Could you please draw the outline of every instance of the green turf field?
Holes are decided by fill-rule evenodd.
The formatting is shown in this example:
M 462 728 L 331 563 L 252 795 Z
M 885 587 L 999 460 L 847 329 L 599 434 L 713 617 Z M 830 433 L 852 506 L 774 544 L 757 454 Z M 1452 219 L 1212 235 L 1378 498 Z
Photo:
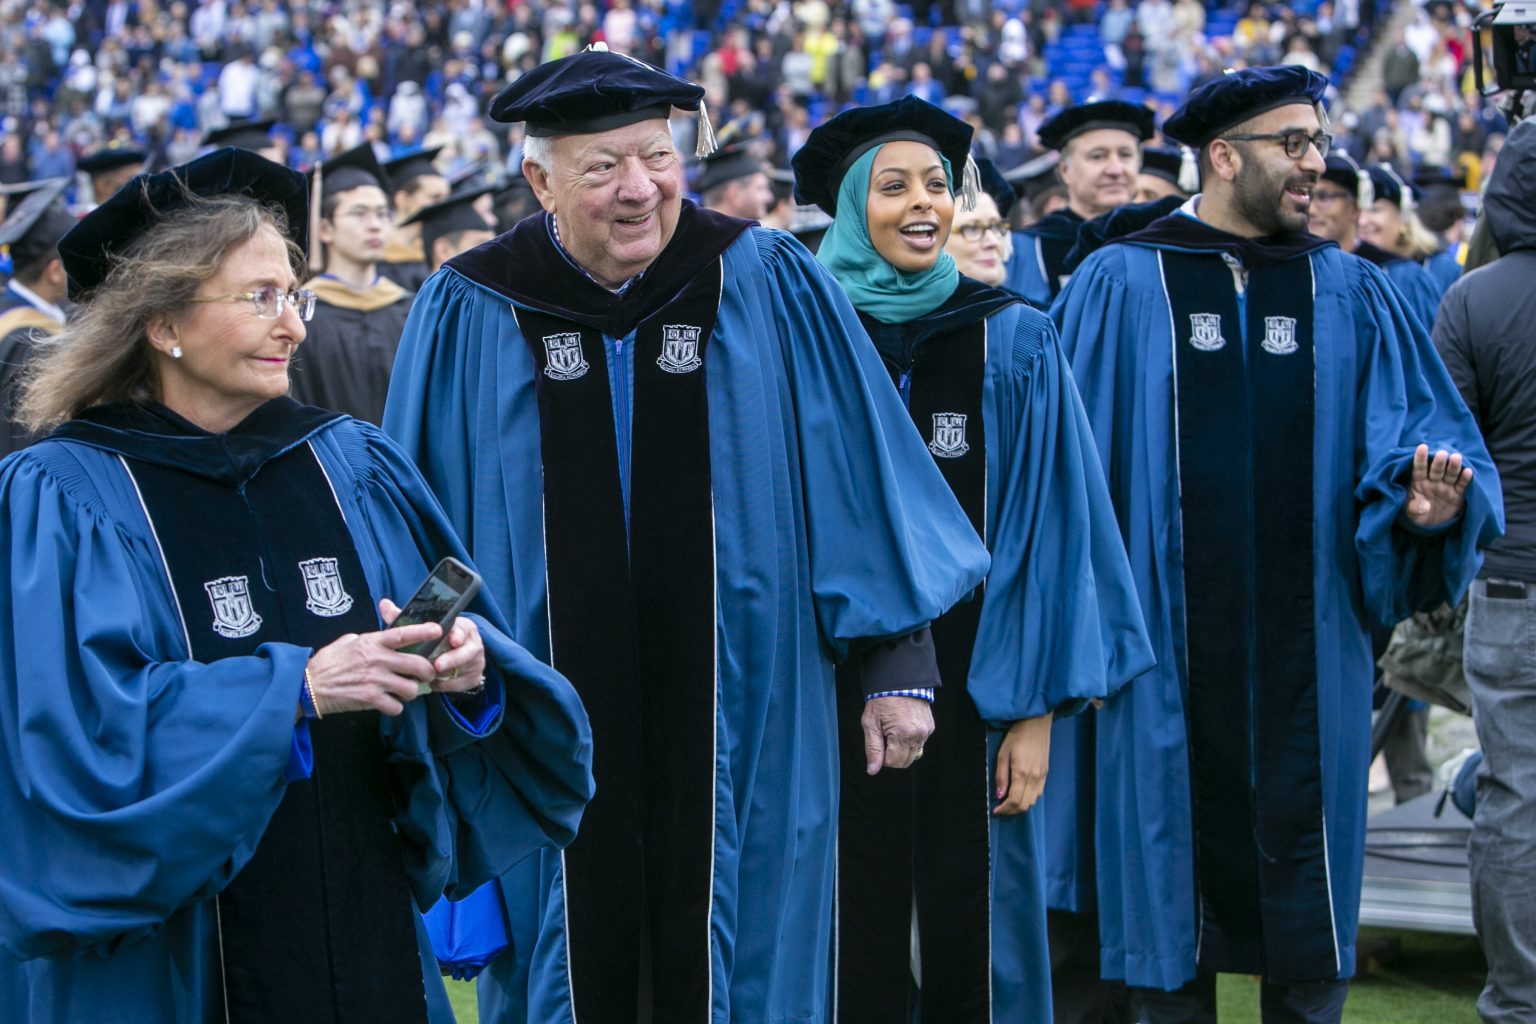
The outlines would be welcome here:
M 1390 933 L 1367 929 L 1362 934 L 1367 937 L 1397 936 L 1403 945 L 1386 964 L 1370 966 L 1352 985 L 1344 1015 L 1344 1024 L 1478 1024 L 1474 1003 L 1483 983 L 1485 967 L 1480 950 L 1472 938 L 1409 932 Z M 1259 985 L 1254 979 L 1224 975 L 1217 988 L 1221 1021 L 1233 1024 L 1258 1021 Z M 448 982 L 448 989 L 460 1024 L 478 1024 L 473 984 Z

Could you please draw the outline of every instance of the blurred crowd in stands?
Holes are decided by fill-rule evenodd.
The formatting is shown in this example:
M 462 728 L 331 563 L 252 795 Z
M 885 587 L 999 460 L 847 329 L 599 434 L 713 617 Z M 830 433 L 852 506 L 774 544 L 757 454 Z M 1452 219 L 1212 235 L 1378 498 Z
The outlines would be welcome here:
M 279 0 L 0 0 L 0 184 L 74 174 L 78 159 L 112 145 L 147 149 L 152 169 L 191 159 L 209 131 L 248 119 L 274 119 L 273 146 L 296 169 L 368 139 L 385 159 L 426 146 L 444 146 L 438 168 L 450 176 L 470 166 L 489 166 L 495 178 L 520 168 L 520 137 L 483 116 L 489 98 L 526 69 L 597 41 L 703 83 L 716 128 L 783 168 L 816 124 L 851 102 L 879 102 L 910 93 L 946 106 L 975 124 L 978 150 L 1007 171 L 1039 152 L 1035 130 L 1056 109 L 1090 99 L 1117 98 L 1153 105 L 1161 121 L 1191 88 L 1230 67 L 1267 63 L 1307 64 L 1346 86 L 1374 37 L 1390 32 L 1380 91 L 1336 120 L 1337 143 L 1365 162 L 1389 161 L 1406 175 L 1462 181 L 1474 193 L 1506 130 L 1502 117 L 1470 86 L 1469 7 L 1435 0 L 1396 30 L 1392 0 L 1310 0 L 1236 7 L 1199 0 L 940 0 L 925 7 L 885 0 L 613 0 L 606 4 L 538 0 L 336 0 L 322 4 Z

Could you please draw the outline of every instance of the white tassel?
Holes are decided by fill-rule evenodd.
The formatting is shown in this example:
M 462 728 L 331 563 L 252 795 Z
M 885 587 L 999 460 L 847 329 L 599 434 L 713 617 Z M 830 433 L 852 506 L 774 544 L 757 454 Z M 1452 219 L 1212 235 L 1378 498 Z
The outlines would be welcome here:
M 1357 202 L 1359 209 L 1364 210 L 1368 209 L 1373 205 L 1375 198 L 1374 185 L 1367 171 L 1360 166 L 1348 153 L 1339 149 L 1336 154 L 1355 170 L 1357 186 Z
M 1189 146 L 1181 146 L 1181 161 L 1176 184 L 1179 189 L 1188 194 L 1193 194 L 1199 191 L 1200 184 L 1198 162 L 1195 152 Z
M 981 185 L 979 168 L 973 157 L 968 154 L 962 175 L 960 195 L 963 211 L 970 212 L 976 208 L 982 190 Z
M 707 105 L 701 96 L 697 118 L 697 139 L 695 157 L 701 159 L 714 153 L 719 146 L 707 110 Z
M 589 52 L 607 52 L 610 50 L 604 41 L 597 41 L 588 45 L 585 49 Z
M 1399 185 L 1401 198 L 1399 205 L 1400 211 L 1404 216 L 1413 213 L 1415 207 L 1411 189 L 1405 181 L 1388 162 L 1383 162 L 1378 166 Z

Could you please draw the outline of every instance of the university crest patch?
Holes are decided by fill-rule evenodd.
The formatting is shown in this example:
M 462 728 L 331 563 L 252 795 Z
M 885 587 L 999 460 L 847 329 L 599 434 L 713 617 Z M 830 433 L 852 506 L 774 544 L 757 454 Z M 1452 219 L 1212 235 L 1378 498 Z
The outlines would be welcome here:
M 967 453 L 970 449 L 966 439 L 966 429 L 967 415 L 958 413 L 934 413 L 933 418 L 933 432 L 928 447 L 937 458 L 957 458 Z
M 677 374 L 686 373 L 698 368 L 702 362 L 698 355 L 699 340 L 702 332 L 701 328 L 688 325 L 663 325 L 663 351 L 657 361 L 660 368 L 667 372 Z
M 1299 346 L 1295 339 L 1296 318 L 1281 316 L 1269 316 L 1265 318 L 1266 334 L 1261 344 L 1263 350 L 1272 354 L 1283 355 L 1291 354 L 1297 351 Z
M 314 614 L 323 617 L 335 617 L 345 614 L 353 605 L 353 599 L 345 590 L 338 569 L 338 560 L 334 558 L 318 557 L 298 563 L 306 590 L 306 608 Z
M 573 380 L 584 376 L 590 367 L 582 354 L 580 334 L 572 332 L 544 336 L 542 340 L 546 350 L 547 361 L 544 373 L 551 379 L 559 381 Z
M 1199 314 L 1190 314 L 1191 328 L 1190 345 L 1201 351 L 1216 351 L 1224 347 L 1226 341 L 1222 334 L 1220 314 L 1201 313 Z
M 205 583 L 204 587 L 211 601 L 215 617 L 212 627 L 219 635 L 232 639 L 242 638 L 253 634 L 261 627 L 263 620 L 255 611 L 250 598 L 248 576 L 226 576 Z

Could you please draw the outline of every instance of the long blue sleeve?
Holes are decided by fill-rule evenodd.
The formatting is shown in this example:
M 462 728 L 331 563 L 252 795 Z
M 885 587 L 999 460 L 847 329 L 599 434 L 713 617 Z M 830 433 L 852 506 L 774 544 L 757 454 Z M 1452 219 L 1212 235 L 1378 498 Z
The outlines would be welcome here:
M 422 727 L 422 719 L 387 722 L 384 729 L 404 755 L 429 748 L 446 785 L 416 790 L 401 826 L 423 856 L 417 875 L 436 880 L 430 868 L 452 866 L 453 874 L 432 891 L 417 893 L 424 907 L 441 891 L 459 897 L 506 871 L 539 848 L 570 843 L 592 790 L 590 730 L 578 697 L 565 678 L 512 641 L 492 595 L 483 590 L 470 609 L 485 643 L 490 694 L 499 691 L 505 706 L 499 727 L 481 739 L 449 712 L 447 697 L 426 698 L 426 743 L 405 733 Z M 450 555 L 473 566 L 433 495 L 400 449 L 377 429 L 360 422 L 326 435 L 318 443 L 352 471 L 358 516 L 366 526 L 356 543 L 369 552 L 364 561 L 379 573 L 376 590 L 400 600 L 412 592 L 439 557 Z M 442 837 L 454 838 L 453 857 L 436 848 Z
M 1456 604 L 1482 564 L 1481 551 L 1503 532 L 1502 494 L 1497 473 L 1476 424 L 1432 344 L 1426 328 L 1408 311 L 1378 270 L 1356 260 L 1358 276 L 1351 290 L 1365 348 L 1355 431 L 1359 513 L 1355 538 L 1367 611 L 1385 626 L 1441 603 Z M 1426 532 L 1412 528 L 1403 515 L 1414 450 L 1421 443 L 1459 453 L 1475 472 L 1461 517 L 1442 529 Z
M 990 558 L 914 429 L 846 295 L 804 248 L 782 233 L 759 231 L 758 248 L 772 283 L 770 312 L 780 327 L 785 379 L 796 418 L 795 450 L 803 478 L 813 594 L 824 637 L 840 656 L 852 640 L 903 634 L 927 624 L 973 590 L 986 575 Z
M 264 644 L 254 655 L 205 664 L 189 661 L 176 614 L 165 593 L 143 579 L 144 553 L 107 515 L 84 468 L 52 447 L 15 456 L 0 467 L 0 580 L 0 735 L 9 765 L 0 788 L 0 947 L 15 958 L 99 956 L 158 930 L 177 909 L 214 896 L 244 866 L 281 798 L 308 649 L 281 644 Z
M 1140 607 L 1098 454 L 1078 392 L 1049 319 L 1015 309 L 995 315 L 991 323 L 1003 332 L 989 353 L 986 393 L 990 492 L 987 538 L 993 557 L 969 680 L 970 692 L 983 718 L 1008 721 L 1037 716 L 1084 699 L 1105 697 L 1154 663 Z
M 1410 259 L 1390 261 L 1382 270 L 1387 279 L 1398 289 L 1405 305 L 1419 321 L 1426 333 L 1432 330 L 1444 289 L 1424 267 Z

